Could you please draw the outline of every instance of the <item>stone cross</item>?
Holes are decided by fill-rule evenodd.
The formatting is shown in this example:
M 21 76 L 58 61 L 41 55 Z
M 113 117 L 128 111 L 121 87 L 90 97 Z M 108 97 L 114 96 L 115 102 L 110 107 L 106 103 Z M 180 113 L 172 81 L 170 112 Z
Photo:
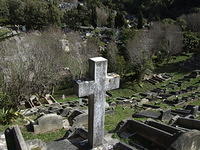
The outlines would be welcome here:
M 91 81 L 77 81 L 77 93 L 79 97 L 89 96 L 89 106 L 88 127 L 88 141 L 91 148 L 94 148 L 102 145 L 103 144 L 104 136 L 104 121 L 105 109 L 106 91 L 119 88 L 120 79 L 119 75 L 115 74 L 107 74 L 107 59 L 106 59 L 102 57 L 96 57 L 94 58 L 90 58 L 89 61 L 89 69 L 90 77 Z

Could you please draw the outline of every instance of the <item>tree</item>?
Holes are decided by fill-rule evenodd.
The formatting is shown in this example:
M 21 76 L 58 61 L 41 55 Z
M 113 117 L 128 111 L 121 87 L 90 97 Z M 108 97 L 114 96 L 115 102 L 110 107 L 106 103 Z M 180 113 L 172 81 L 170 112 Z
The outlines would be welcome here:
M 98 26 L 103 26 L 107 25 L 107 23 L 109 16 L 107 10 L 106 12 L 106 8 L 100 7 L 102 8 L 96 7 L 96 11 L 97 23 Z
M 126 47 L 127 48 L 127 52 L 129 57 L 129 61 L 131 69 L 132 70 L 135 72 L 138 80 L 139 81 L 143 78 L 144 72 L 150 67 L 151 67 L 149 62 L 151 61 L 151 57 L 153 46 L 154 48 L 154 43 L 152 39 L 151 38 L 150 34 L 146 31 L 138 31 L 135 35 L 133 39 L 128 40 Z
M 124 16 L 121 12 L 117 12 L 117 14 L 115 18 L 115 27 L 117 28 L 121 28 L 126 25 L 125 17 Z
M 2 89 L 6 95 L 9 95 L 15 104 L 16 107 L 23 98 L 29 98 L 33 94 L 43 95 L 51 92 L 52 87 L 62 78 L 62 74 L 60 74 L 64 67 L 64 60 L 65 52 L 60 48 L 59 43 L 59 39 L 64 35 L 57 31 L 52 33 L 51 31 L 46 31 L 41 34 L 29 33 L 24 35 L 24 38 L 19 38 L 17 43 L 14 38 L 3 42 L 1 42 L 0 48 L 1 56 L 0 63 L 2 67 L 2 71 L 0 72 L 4 75 L 3 85 Z
M 25 20 L 24 19 L 25 14 L 24 11 L 25 7 L 25 3 L 23 1 L 19 0 L 8 0 L 9 16 L 9 22 L 14 25 L 17 25 L 15 24 L 19 25 L 24 24 Z
M 48 4 L 48 19 L 50 24 L 53 25 L 60 25 L 61 23 L 62 13 L 59 9 L 56 4 L 58 3 L 54 1 L 50 1 Z
M 67 78 L 71 81 L 74 79 L 85 77 L 88 69 L 88 59 L 99 55 L 99 48 L 96 39 L 91 38 L 86 41 L 83 41 L 80 34 L 73 32 L 65 34 L 61 31 L 57 29 L 51 28 L 46 31 L 42 32 L 27 33 L 17 37 L 1 42 L 0 47 L 0 65 L 1 67 L 0 74 L 2 74 L 3 78 L 2 88 L 4 93 L 9 96 L 16 106 L 19 105 L 20 100 L 28 99 L 32 94 L 36 94 L 40 96 L 43 96 L 48 93 L 51 93 L 53 88 L 59 83 Z M 61 41 L 65 41 L 64 43 Z
M 9 12 L 7 0 L 0 0 L 0 23 L 7 23 L 8 22 Z
M 49 21 L 48 16 L 48 6 L 46 2 L 37 0 L 29 0 L 26 2 L 25 17 L 25 22 L 27 29 L 40 29 L 45 26 L 47 26 Z
M 140 10 L 139 9 L 138 16 L 138 23 L 137 27 L 138 29 L 142 29 L 144 24 L 144 20 L 142 11 Z
M 195 13 L 187 15 L 184 15 L 179 18 L 186 20 L 184 21 L 186 21 L 187 29 L 188 30 L 192 31 L 193 32 L 199 32 L 200 34 L 200 18 L 199 20 L 200 16 L 200 11 L 199 13 Z

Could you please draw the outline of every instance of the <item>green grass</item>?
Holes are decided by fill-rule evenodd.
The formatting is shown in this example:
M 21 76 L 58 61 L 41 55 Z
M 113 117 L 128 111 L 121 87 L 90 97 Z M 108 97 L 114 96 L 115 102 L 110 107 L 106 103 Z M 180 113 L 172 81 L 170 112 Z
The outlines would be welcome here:
M 175 56 L 171 59 L 167 63 L 165 62 L 158 67 L 155 71 L 158 73 L 162 73 L 166 72 L 173 77 L 169 80 L 164 82 L 153 85 L 150 83 L 146 82 L 142 82 L 139 84 L 135 82 L 131 82 L 131 81 L 124 83 L 120 89 L 109 91 L 113 96 L 112 97 L 107 99 L 109 101 L 114 101 L 116 97 L 132 97 L 133 95 L 137 98 L 142 98 L 137 94 L 140 93 L 147 92 L 147 91 L 158 88 L 164 88 L 168 90 L 166 91 L 175 91 L 199 84 L 200 78 L 196 78 L 192 79 L 189 81 L 185 81 L 183 82 L 181 87 L 180 87 L 173 85 L 176 89 L 170 89 L 172 88 L 168 86 L 171 81 L 176 81 L 183 78 L 184 76 L 188 74 L 188 72 L 183 72 L 179 69 L 179 65 L 178 64 L 186 60 L 191 58 L 192 54 L 190 53 L 189 52 L 188 56 Z M 116 106 L 114 112 L 114 114 L 110 115 L 106 115 L 105 120 L 105 129 L 108 131 L 113 131 L 116 127 L 119 122 L 126 119 L 131 118 L 132 118 L 132 114 L 136 112 L 142 110 L 139 108 L 131 108 L 127 106 Z M 37 135 L 30 132 L 26 132 L 28 131 L 21 125 L 22 133 L 25 139 L 25 140 L 34 139 L 40 139 L 46 142 L 52 141 L 63 137 L 67 130 L 63 129 L 52 132 L 41 134 L 37 134 Z M 64 94 L 67 95 L 67 92 L 72 92 L 65 89 L 64 90 L 58 91 L 57 91 L 55 96 L 58 102 L 62 102 L 69 101 L 78 100 L 78 97 L 74 95 L 68 96 L 64 99 L 59 98 Z M 181 107 L 181 106 L 174 107 L 163 103 L 162 100 L 157 99 L 156 104 L 157 105 L 164 109 L 173 109 Z M 193 92 L 190 92 L 178 95 L 179 98 L 186 96 L 190 96 L 190 94 L 195 91 L 191 91 Z M 188 104 L 200 105 L 200 97 L 198 101 L 188 102 Z M 0 132 L 4 131 L 8 126 L 4 126 L 0 125 Z M 144 118 L 137 118 L 134 120 L 138 120 L 142 121 L 146 119 Z M 155 104 L 155 100 L 149 103 L 151 104 Z M 172 99 L 176 99 L 173 96 L 169 98 Z
M 21 128 L 22 133 L 25 140 L 40 139 L 44 141 L 44 142 L 48 142 L 56 140 L 62 138 L 65 134 L 67 130 L 65 129 L 55 130 L 57 131 L 51 132 L 40 134 L 35 134 L 32 132 L 28 132 L 25 128 Z
M 136 111 L 134 108 L 127 107 L 123 106 L 116 106 L 114 114 L 110 115 L 107 115 L 105 118 L 105 128 L 107 131 L 111 131 L 115 129 L 116 125 L 121 121 L 125 119 L 131 118 L 133 113 Z

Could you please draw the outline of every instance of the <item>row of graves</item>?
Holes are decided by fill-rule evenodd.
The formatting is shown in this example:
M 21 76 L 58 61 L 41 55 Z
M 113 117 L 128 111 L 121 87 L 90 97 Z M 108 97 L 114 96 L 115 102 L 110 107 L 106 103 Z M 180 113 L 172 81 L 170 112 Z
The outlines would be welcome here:
M 200 122 L 198 119 L 200 110 L 200 106 L 190 105 L 183 106 L 186 102 L 197 100 L 200 96 L 200 88 L 197 86 L 187 88 L 174 93 L 160 88 L 144 93 L 138 93 L 139 98 L 134 95 L 131 97 L 117 97 L 114 102 L 106 103 L 106 96 L 110 95 L 107 91 L 119 88 L 120 80 L 119 75 L 107 73 L 107 59 L 100 57 L 96 57 L 89 59 L 90 79 L 86 81 L 77 81 L 75 87 L 77 95 L 81 98 L 77 101 L 71 101 L 59 103 L 50 95 L 46 95 L 44 98 L 48 105 L 41 105 L 36 96 L 33 96 L 28 103 L 31 108 L 21 111 L 25 116 L 38 115 L 40 116 L 33 121 L 29 121 L 26 126 L 28 131 L 37 134 L 55 131 L 62 128 L 66 129 L 66 134 L 59 139 L 47 143 L 37 139 L 25 141 L 20 129 L 19 126 L 11 127 L 5 130 L 5 138 L 8 150 L 30 150 L 36 148 L 43 150 L 87 150 L 91 149 L 98 150 L 200 150 Z M 121 105 L 134 109 L 141 110 L 131 115 L 130 119 L 121 121 L 112 133 L 106 133 L 104 130 L 104 125 L 105 115 L 114 113 L 114 106 Z M 176 86 L 186 80 L 193 78 L 195 76 L 186 76 L 183 78 L 176 82 L 169 82 L 169 86 Z M 175 97 L 182 93 L 191 93 L 186 97 L 182 97 L 182 99 L 170 100 L 171 97 Z M 160 102 L 170 106 L 169 109 L 161 109 Z M 117 134 L 122 140 L 112 138 L 112 134 Z M 179 105 L 179 109 L 173 109 L 173 107 Z M 159 102 L 155 101 L 159 98 Z M 121 141 L 128 141 L 126 143 Z

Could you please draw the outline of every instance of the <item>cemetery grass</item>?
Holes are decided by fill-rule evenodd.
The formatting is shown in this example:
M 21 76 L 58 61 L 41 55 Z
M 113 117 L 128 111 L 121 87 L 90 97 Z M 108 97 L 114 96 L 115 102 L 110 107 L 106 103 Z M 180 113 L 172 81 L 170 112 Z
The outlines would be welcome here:
M 33 134 L 35 133 L 29 132 L 25 129 L 27 128 L 21 128 L 22 133 L 25 140 L 40 139 L 44 141 L 44 142 L 48 142 L 56 140 L 63 138 L 67 130 L 66 129 L 62 129 L 51 132 L 38 134 Z
M 187 54 L 189 55 L 179 56 L 174 57 L 170 60 L 169 60 L 167 64 L 166 62 L 160 65 L 155 69 L 156 73 L 163 73 L 168 72 L 168 74 L 173 77 L 171 79 L 164 82 L 153 85 L 147 82 L 143 82 L 139 83 L 131 81 L 125 83 L 121 88 L 117 90 L 110 91 L 108 92 L 112 94 L 112 98 L 108 98 L 107 101 L 115 101 L 116 97 L 133 97 L 133 96 L 139 99 L 141 98 L 139 94 L 137 93 L 141 93 L 146 92 L 153 89 L 160 88 L 167 88 L 168 91 L 174 91 L 186 88 L 193 85 L 198 85 L 200 81 L 200 78 L 192 79 L 189 81 L 183 82 L 183 84 L 179 87 L 175 87 L 175 89 L 173 89 L 169 87 L 168 86 L 171 81 L 176 81 L 182 78 L 186 75 L 188 75 L 188 72 L 183 72 L 177 69 L 180 67 L 176 64 L 185 61 L 190 58 L 193 54 Z M 129 106 L 116 106 L 114 110 L 114 114 L 110 115 L 106 115 L 105 120 L 105 128 L 108 132 L 112 132 L 116 127 L 119 122 L 125 119 L 132 119 L 132 114 L 141 110 L 141 108 L 132 108 Z M 67 130 L 63 129 L 52 132 L 41 134 L 37 134 L 37 135 L 27 131 L 23 124 L 18 122 L 19 126 L 21 127 L 22 133 L 25 139 L 25 140 L 34 139 L 40 139 L 46 142 L 52 141 L 63 137 Z M 60 98 L 63 91 L 61 92 L 58 91 L 56 96 L 56 100 L 59 102 L 71 101 L 79 99 L 78 98 L 78 97 L 74 95 L 68 96 L 64 99 Z M 173 107 L 163 103 L 161 100 L 157 100 L 157 105 L 164 109 L 171 108 L 176 109 L 174 108 L 179 108 L 180 106 Z M 5 125 L 7 126 L 0 125 L 0 132 L 3 132 L 7 127 L 12 125 Z M 200 105 L 200 101 L 195 101 L 189 103 L 191 104 Z M 185 94 L 180 94 L 179 96 L 181 97 L 186 96 L 192 93 L 193 92 Z M 167 71 L 168 67 L 165 67 L 170 64 L 173 68 Z M 141 118 L 137 119 L 135 120 L 145 120 L 144 118 L 140 119 Z M 155 102 L 150 102 L 150 104 L 155 104 Z M 68 89 L 63 89 L 66 90 Z M 173 96 L 172 99 L 173 101 Z
M 189 80 L 191 81 L 184 81 L 180 87 L 176 86 L 173 90 L 170 86 L 168 86 L 170 82 L 174 82 L 180 79 L 185 78 L 183 77 L 187 75 L 191 72 L 185 72 L 181 70 L 178 64 L 182 63 L 192 57 L 193 53 L 186 53 L 188 54 L 178 56 L 174 56 L 169 60 L 159 65 L 155 70 L 156 73 L 165 73 L 167 72 L 172 77 L 171 79 L 164 82 L 153 85 L 147 82 L 143 82 L 139 83 L 129 81 L 122 86 L 122 88 L 116 90 L 110 91 L 113 97 L 106 100 L 110 102 L 115 100 L 115 98 L 120 97 L 132 97 L 141 98 L 138 93 L 141 93 L 146 92 L 150 90 L 158 88 L 165 89 L 170 92 L 177 91 L 184 89 L 191 86 L 199 86 L 200 81 L 200 77 L 192 79 Z M 106 123 L 105 127 L 107 131 L 109 131 L 113 130 L 120 121 L 124 119 L 131 118 L 132 114 L 137 111 L 138 111 L 138 109 L 127 107 L 124 108 L 123 106 L 117 106 L 115 110 L 115 114 L 110 116 L 106 116 Z M 170 106 L 164 103 L 160 100 L 158 100 L 160 99 L 156 100 L 156 105 L 157 105 L 164 109 L 175 109 L 183 107 L 181 106 Z M 178 95 L 178 99 L 185 96 L 189 96 L 195 92 L 198 92 L 196 91 L 192 91 L 190 92 Z M 200 105 L 200 99 L 196 99 L 195 101 L 189 102 L 187 103 L 190 104 Z M 155 104 L 155 100 L 154 102 L 150 102 L 150 104 Z M 173 100 L 176 98 L 172 96 L 171 99 Z M 144 120 L 143 117 L 142 119 L 138 119 L 140 120 Z M 167 67 L 170 66 L 170 68 Z

